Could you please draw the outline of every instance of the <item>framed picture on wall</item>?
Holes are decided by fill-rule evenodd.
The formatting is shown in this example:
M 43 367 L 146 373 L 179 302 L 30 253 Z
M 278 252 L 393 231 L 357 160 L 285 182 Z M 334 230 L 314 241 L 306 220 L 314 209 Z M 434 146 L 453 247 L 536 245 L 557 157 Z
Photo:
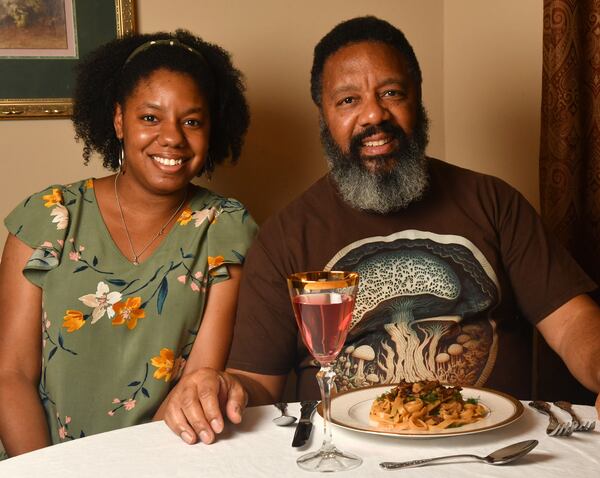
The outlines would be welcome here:
M 74 86 L 75 70 L 79 59 L 98 46 L 135 30 L 135 0 L 0 0 L 0 120 L 11 119 L 56 118 L 67 117 L 72 114 L 72 94 Z

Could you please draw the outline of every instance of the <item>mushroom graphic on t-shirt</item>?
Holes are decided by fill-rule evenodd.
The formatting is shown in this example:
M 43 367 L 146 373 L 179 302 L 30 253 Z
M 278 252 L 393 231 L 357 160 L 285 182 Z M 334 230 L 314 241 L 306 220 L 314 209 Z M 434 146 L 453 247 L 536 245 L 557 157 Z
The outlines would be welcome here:
M 390 319 L 384 326 L 392 341 L 393 347 L 388 346 L 387 355 L 379 365 L 386 373 L 386 382 L 392 380 L 398 381 L 402 379 L 414 381 L 424 378 L 434 378 L 426 363 L 422 351 L 424 345 L 411 326 L 415 319 L 415 311 L 419 311 L 419 317 L 425 315 L 429 317 L 444 314 L 451 310 L 460 294 L 461 288 L 460 280 L 449 265 L 438 257 L 425 251 L 415 250 L 399 254 L 395 253 L 379 254 L 369 261 L 362 263 L 358 271 L 360 276 L 360 291 L 356 302 L 355 313 L 359 315 L 365 312 L 365 308 L 372 304 L 379 304 L 385 300 L 384 309 Z M 405 358 L 401 361 L 385 360 L 397 356 Z M 441 328 L 438 333 L 431 333 L 428 342 L 436 335 L 440 335 Z
M 355 349 L 352 353 L 352 357 L 358 360 L 358 365 L 357 372 L 355 376 L 355 380 L 359 382 L 363 382 L 365 378 L 364 371 L 364 362 L 373 360 L 375 357 L 375 353 L 372 347 L 368 345 L 361 345 Z
M 340 389 L 363 386 L 368 383 L 375 383 L 374 375 L 378 375 L 379 383 L 439 379 L 444 381 L 475 385 L 488 377 L 495 358 L 496 348 L 493 320 L 479 320 L 481 313 L 489 314 L 498 296 L 498 282 L 493 270 L 486 259 L 474 245 L 457 236 L 439 236 L 425 232 L 411 230 L 385 237 L 374 237 L 369 241 L 359 241 L 338 252 L 326 267 L 335 270 L 355 270 L 361 276 L 347 344 L 356 347 L 368 345 L 374 350 L 374 360 L 361 363 L 350 354 L 346 354 L 334 366 L 343 379 Z M 346 365 L 350 360 L 353 364 L 350 369 Z M 357 372 L 359 363 L 363 372 Z

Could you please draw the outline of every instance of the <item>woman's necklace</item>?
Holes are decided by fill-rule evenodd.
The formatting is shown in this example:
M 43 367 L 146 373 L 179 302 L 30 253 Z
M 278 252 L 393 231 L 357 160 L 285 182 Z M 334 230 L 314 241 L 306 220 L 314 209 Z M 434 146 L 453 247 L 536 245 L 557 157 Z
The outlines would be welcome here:
M 131 251 L 133 257 L 131 261 L 133 265 L 139 265 L 139 259 L 142 255 L 155 240 L 164 233 L 164 231 L 184 205 L 187 198 L 187 192 L 186 194 L 181 202 L 173 213 L 160 229 L 140 251 L 136 254 L 132 241 L 124 216 L 123 210 L 121 206 L 117 189 L 117 183 L 120 172 L 115 175 L 114 188 L 115 196 L 121 219 Z

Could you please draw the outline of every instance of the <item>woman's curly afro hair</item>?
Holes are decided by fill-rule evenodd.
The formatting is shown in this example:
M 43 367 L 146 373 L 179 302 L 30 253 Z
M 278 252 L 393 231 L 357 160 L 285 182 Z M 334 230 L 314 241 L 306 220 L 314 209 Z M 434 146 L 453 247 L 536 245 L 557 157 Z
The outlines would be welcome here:
M 195 80 L 199 88 L 207 97 L 210 105 L 211 127 L 209 150 L 209 158 L 202 172 L 210 173 L 215 166 L 229 158 L 233 163 L 239 159 L 244 137 L 249 125 L 249 114 L 242 74 L 232 65 L 229 54 L 217 45 L 208 43 L 184 30 L 178 30 L 174 33 L 136 34 L 114 40 L 98 48 L 83 59 L 78 68 L 74 99 L 74 111 L 72 119 L 76 133 L 76 139 L 84 141 L 83 157 L 86 165 L 94 151 L 103 156 L 103 166 L 114 171 L 118 169 L 120 142 L 113 128 L 113 120 L 116 104 L 123 105 L 141 80 L 147 78 L 155 71 L 161 68 L 186 74 Z M 151 40 L 176 40 L 172 46 L 165 42 L 149 45 Z M 148 48 L 142 47 L 131 55 L 139 46 L 148 44 Z

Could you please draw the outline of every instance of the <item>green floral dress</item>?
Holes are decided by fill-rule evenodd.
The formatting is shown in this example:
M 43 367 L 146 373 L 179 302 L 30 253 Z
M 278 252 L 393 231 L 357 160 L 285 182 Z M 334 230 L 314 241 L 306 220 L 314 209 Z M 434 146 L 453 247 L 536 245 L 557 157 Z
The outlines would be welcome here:
M 178 218 L 173 228 L 149 258 L 137 266 L 130 263 L 116 247 L 102 219 L 95 196 L 93 178 L 66 186 L 52 186 L 26 199 L 4 220 L 8 230 L 35 250 L 23 271 L 26 278 L 43 289 L 43 313 L 41 319 L 43 346 L 41 376 L 39 390 L 54 443 L 149 421 L 182 372 L 200 326 L 208 289 L 214 284 L 228 278 L 226 264 L 241 264 L 258 227 L 242 204 L 235 200 L 223 198 L 203 188 L 195 187 L 193 198 Z

